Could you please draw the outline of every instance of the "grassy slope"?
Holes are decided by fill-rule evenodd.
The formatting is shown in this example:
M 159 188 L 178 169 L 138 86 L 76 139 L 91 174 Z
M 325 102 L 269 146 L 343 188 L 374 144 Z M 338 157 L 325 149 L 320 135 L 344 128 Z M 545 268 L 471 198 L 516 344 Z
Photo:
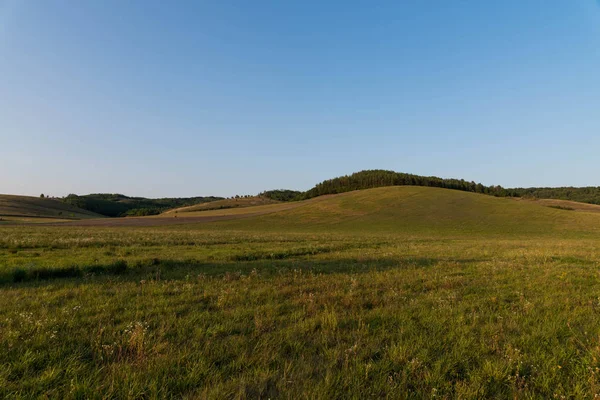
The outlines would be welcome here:
M 101 398 L 381 398 L 483 398 L 592 398 L 600 392 L 600 274 L 599 214 L 559 210 L 537 204 L 440 189 L 403 187 L 356 192 L 303 202 L 296 208 L 235 221 L 158 228 L 0 227 L 0 349 L 0 397 Z
M 191 210 L 184 213 L 176 213 L 181 217 L 195 217 L 218 216 L 238 216 L 244 218 L 254 215 L 258 215 L 278 213 L 287 210 L 293 209 L 328 200 L 334 196 L 326 195 L 303 201 L 291 202 L 274 202 L 261 205 L 253 205 L 245 207 L 237 207 L 216 209 L 212 209 L 197 211 Z M 165 217 L 174 217 L 175 213 L 170 211 L 157 216 L 158 218 Z
M 295 208 L 256 217 L 218 223 L 230 229 L 242 229 L 355 232 L 370 233 L 423 233 L 459 235 L 488 234 L 597 234 L 600 228 L 600 216 L 586 212 L 577 213 L 548 207 L 542 202 L 517 201 L 509 198 L 500 198 L 467 192 L 436 188 L 404 186 L 400 187 L 387 187 L 346 193 L 329 197 L 325 199 L 317 198 L 301 203 Z
M 264 197 L 255 196 L 255 197 L 246 198 L 230 199 L 219 200 L 208 203 L 199 204 L 191 206 L 178 208 L 166 211 L 162 214 L 168 215 L 176 213 L 188 213 L 215 210 L 251 207 L 280 203 L 280 202 Z
M 36 220 L 40 222 L 51 220 L 65 220 L 95 218 L 101 218 L 101 215 L 78 208 L 61 202 L 57 200 L 25 196 L 5 195 L 0 195 L 0 217 L 7 220 L 21 220 L 29 222 Z

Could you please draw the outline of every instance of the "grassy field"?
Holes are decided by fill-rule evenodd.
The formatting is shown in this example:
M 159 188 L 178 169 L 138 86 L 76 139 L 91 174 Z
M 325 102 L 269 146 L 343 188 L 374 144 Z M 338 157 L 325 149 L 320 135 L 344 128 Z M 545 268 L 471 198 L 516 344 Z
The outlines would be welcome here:
M 219 222 L 139 228 L 123 227 L 1 226 L 0 233 L 0 398 L 369 398 L 594 398 L 600 391 L 600 213 L 552 208 L 542 204 L 435 188 L 393 187 L 354 192 L 313 200 L 281 210 L 278 203 L 270 213 Z
M 57 200 L 46 198 L 40 198 L 24 196 L 4 195 L 0 195 L 0 224 L 17 223 L 43 223 L 95 218 L 102 218 L 101 215 L 69 205 Z

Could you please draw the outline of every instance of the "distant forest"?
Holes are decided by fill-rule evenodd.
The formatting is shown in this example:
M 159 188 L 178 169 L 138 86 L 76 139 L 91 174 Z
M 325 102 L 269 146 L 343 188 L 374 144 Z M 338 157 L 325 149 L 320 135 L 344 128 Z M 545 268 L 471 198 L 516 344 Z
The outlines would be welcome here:
M 409 185 L 445 188 L 490 195 L 498 197 L 525 197 L 569 200 L 600 205 L 600 187 L 583 187 L 579 188 L 571 187 L 547 188 L 516 188 L 508 189 L 497 185 L 489 186 L 474 182 L 461 179 L 447 179 L 431 176 L 422 176 L 385 170 L 365 170 L 353 174 L 326 180 L 318 184 L 313 188 L 305 192 L 284 189 L 264 191 L 257 196 L 279 201 L 294 201 L 310 199 L 319 196 L 380 187 Z M 73 194 L 66 196 L 62 201 L 80 208 L 110 217 L 137 216 L 156 215 L 169 209 L 199 204 L 224 199 L 221 197 L 202 197 L 150 199 L 138 197 L 130 197 L 119 194 L 92 194 L 80 196 Z
M 64 202 L 80 208 L 110 217 L 139 216 L 156 215 L 169 209 L 193 205 L 223 199 L 222 197 L 212 197 L 171 198 L 151 199 L 136 197 L 130 197 L 119 194 L 93 194 L 78 196 L 80 195 L 71 194 L 61 200 Z

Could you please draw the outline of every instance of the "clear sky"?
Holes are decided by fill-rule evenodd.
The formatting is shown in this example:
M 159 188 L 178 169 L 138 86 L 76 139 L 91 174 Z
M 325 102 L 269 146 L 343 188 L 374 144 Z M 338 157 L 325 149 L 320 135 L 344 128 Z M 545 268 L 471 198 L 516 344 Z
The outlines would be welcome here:
M 285 188 L 306 190 L 319 181 L 365 169 L 381 168 L 424 175 L 461 178 L 505 186 L 600 186 L 600 5 L 597 0 L 550 0 L 262 1 L 144 1 L 0 0 L 0 193 L 60 195 L 108 192 L 150 197 L 173 196 L 253 194 L 266 189 Z

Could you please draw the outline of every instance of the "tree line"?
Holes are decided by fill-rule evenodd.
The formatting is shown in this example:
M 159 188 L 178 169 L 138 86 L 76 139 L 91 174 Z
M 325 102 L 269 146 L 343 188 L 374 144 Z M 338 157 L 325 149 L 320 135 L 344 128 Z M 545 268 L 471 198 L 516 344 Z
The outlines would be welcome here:
M 433 176 L 422 176 L 385 170 L 365 170 L 359 172 L 323 181 L 311 189 L 297 196 L 294 200 L 308 199 L 323 195 L 340 193 L 357 190 L 388 186 L 397 186 L 408 185 L 444 188 L 484 194 L 500 197 L 524 197 L 569 200 L 600 205 L 600 187 L 593 187 L 519 188 L 504 188 L 498 185 L 486 186 L 482 184 L 462 179 L 445 179 Z
M 151 199 L 139 197 L 130 197 L 120 194 L 111 194 L 101 193 L 78 196 L 80 195 L 70 194 L 61 200 L 68 204 L 109 217 L 139 216 L 156 215 L 169 209 L 199 204 L 224 199 L 221 197 L 213 197 L 169 198 Z

